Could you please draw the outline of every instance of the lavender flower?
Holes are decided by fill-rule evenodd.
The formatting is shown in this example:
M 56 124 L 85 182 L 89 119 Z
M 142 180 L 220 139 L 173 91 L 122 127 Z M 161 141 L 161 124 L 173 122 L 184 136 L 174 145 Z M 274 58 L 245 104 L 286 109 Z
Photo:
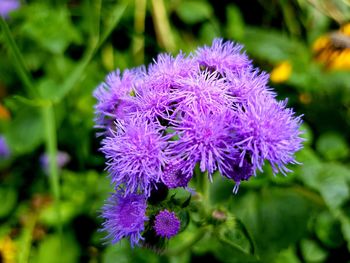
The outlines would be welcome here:
M 20 6 L 20 2 L 17 0 L 1 0 L 0 3 L 0 16 L 4 18 L 8 18 L 8 16 L 10 12 L 15 10 L 19 8 Z
M 234 102 L 234 98 L 229 94 L 229 87 L 226 81 L 218 76 L 217 72 L 210 73 L 209 71 L 204 71 L 190 77 L 178 80 L 179 88 L 172 93 L 173 100 L 177 107 L 176 112 L 180 110 L 184 111 L 191 110 L 195 108 L 208 111 L 219 111 L 226 107 L 230 107 L 230 105 Z
M 174 58 L 170 55 L 166 54 L 159 54 L 153 65 L 152 63 L 148 68 L 148 75 L 145 82 L 156 90 L 161 91 L 169 91 L 170 88 L 175 88 L 177 85 L 177 80 L 180 79 L 186 78 L 196 73 L 198 69 L 198 65 L 193 59 L 185 57 L 184 54 L 181 53 Z
M 234 43 L 230 41 L 224 42 L 223 39 L 214 39 L 211 47 L 205 46 L 197 49 L 195 58 L 201 66 L 205 67 L 211 70 L 215 70 L 221 74 L 225 75 L 226 72 L 238 72 L 251 66 L 251 62 L 248 58 L 245 53 L 242 53 L 243 46 Z
M 148 219 L 146 215 L 146 211 L 147 205 L 145 196 L 136 194 L 124 195 L 120 190 L 116 193 L 111 195 L 107 202 L 103 208 L 102 216 L 104 220 L 103 226 L 103 230 L 108 233 L 106 239 L 110 240 L 113 244 L 119 241 L 125 237 L 129 238 L 131 246 L 138 245 L 139 241 L 143 239 L 141 235 L 144 229 L 144 224 Z
M 135 108 L 133 99 L 130 95 L 134 88 L 135 88 L 142 84 L 142 80 L 144 75 L 144 68 L 141 67 L 130 70 L 125 70 L 122 76 L 121 75 L 119 69 L 109 74 L 104 82 L 98 86 L 94 92 L 94 96 L 98 101 L 95 107 L 96 123 L 96 128 L 101 128 L 106 130 L 110 129 L 113 125 L 114 120 L 125 120 L 128 116 Z
M 173 156 L 184 161 L 182 171 L 189 176 L 191 176 L 196 163 L 199 162 L 201 171 L 203 172 L 207 171 L 210 179 L 214 171 L 218 169 L 221 173 L 225 173 L 225 169 L 229 169 L 228 165 L 225 161 L 232 158 L 232 154 L 235 150 L 233 146 L 234 140 L 233 131 L 229 124 L 232 120 L 233 116 L 233 112 L 229 110 L 213 114 L 209 112 L 204 112 L 200 110 L 196 110 L 190 113 L 189 111 L 177 124 L 176 122 L 174 128 L 179 139 L 171 142 L 169 153 Z
M 180 228 L 180 221 L 174 212 L 171 212 L 167 210 L 162 210 L 156 215 L 154 224 L 154 228 L 156 232 L 156 234 L 162 237 L 168 238 L 169 239 L 174 236 L 179 232 Z
M 144 192 L 149 197 L 152 184 L 159 182 L 162 171 L 162 167 L 165 163 L 167 159 L 164 151 L 168 144 L 167 140 L 171 137 L 162 134 L 162 127 L 137 116 L 133 119 L 131 119 L 129 124 L 124 124 L 120 122 L 116 122 L 118 132 L 114 132 L 111 136 L 103 140 L 101 149 L 108 160 L 107 165 L 112 181 L 118 185 L 125 185 L 126 193 L 131 193 L 139 190 Z
M 57 164 L 58 168 L 62 168 L 70 161 L 70 157 L 68 153 L 62 151 L 58 151 L 56 157 Z M 49 174 L 49 157 L 47 153 L 41 155 L 39 160 L 42 168 L 46 174 Z
M 243 106 L 238 108 L 236 117 L 236 120 L 233 125 L 237 138 L 239 138 L 235 144 L 241 153 L 240 168 L 245 158 L 249 158 L 253 166 L 261 171 L 265 159 L 268 160 L 272 167 L 274 173 L 280 172 L 284 174 L 291 171 L 285 166 L 290 163 L 296 164 L 297 162 L 294 157 L 294 153 L 302 148 L 302 143 L 303 139 L 298 136 L 302 133 L 298 130 L 301 124 L 301 116 L 295 117 L 292 109 L 285 108 L 287 101 L 278 102 L 270 97 L 258 97 L 253 99 Z
M 5 159 L 9 157 L 10 155 L 10 150 L 4 137 L 0 135 L 0 159 Z

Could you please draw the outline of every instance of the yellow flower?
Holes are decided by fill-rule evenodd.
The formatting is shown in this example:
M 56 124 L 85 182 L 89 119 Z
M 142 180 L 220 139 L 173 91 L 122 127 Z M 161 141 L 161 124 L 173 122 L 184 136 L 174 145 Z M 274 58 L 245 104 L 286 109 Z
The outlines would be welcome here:
M 284 82 L 288 80 L 292 72 L 292 66 L 289 61 L 283 61 L 277 65 L 272 71 L 270 75 L 270 78 L 272 82 L 276 83 L 280 83 Z
M 7 236 L 0 240 L 0 262 L 5 263 L 15 263 L 16 249 L 16 247 L 14 243 L 11 239 L 11 238 Z
M 349 23 L 342 26 L 338 31 L 319 37 L 314 43 L 312 48 L 315 55 L 315 59 L 319 62 L 324 64 L 328 69 L 341 70 L 350 70 L 350 50 L 349 46 L 350 40 L 350 23 Z

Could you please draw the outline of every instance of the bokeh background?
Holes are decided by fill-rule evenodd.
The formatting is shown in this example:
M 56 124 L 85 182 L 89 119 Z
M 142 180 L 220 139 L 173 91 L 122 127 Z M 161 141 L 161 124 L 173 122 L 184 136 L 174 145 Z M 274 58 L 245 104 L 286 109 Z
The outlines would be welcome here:
M 37 262 L 41 263 L 60 262 L 204 262 L 274 262 L 278 263 L 321 262 L 350 262 L 350 22 L 350 2 L 346 0 L 239 0 L 235 1 L 215 0 L 141 0 L 130 1 L 94 0 L 34 0 L 30 1 L 0 0 L 0 10 L 4 10 L 5 2 L 19 2 L 12 12 L 1 11 L 0 58 L 0 263 Z M 175 54 L 181 50 L 188 54 L 200 45 L 209 44 L 216 36 L 242 43 L 255 65 L 271 74 L 270 84 L 277 92 L 280 99 L 290 98 L 288 103 L 299 115 L 303 113 L 305 145 L 296 157 L 303 165 L 290 167 L 295 171 L 286 177 L 280 175 L 273 177 L 269 166 L 255 178 L 242 183 L 238 195 L 232 195 L 233 184 L 215 177 L 211 189 L 211 202 L 219 208 L 224 207 L 245 226 L 234 225 L 222 234 L 229 242 L 223 243 L 213 235 L 204 233 L 200 239 L 185 249 L 176 249 L 194 234 L 188 229 L 167 243 L 170 250 L 154 251 L 144 248 L 131 249 L 127 241 L 112 246 L 101 241 L 105 234 L 98 232 L 101 222 L 99 211 L 111 188 L 104 169 L 104 158 L 98 150 L 100 138 L 96 137 L 94 126 L 94 100 L 92 93 L 108 72 L 150 63 L 159 52 L 170 52 Z

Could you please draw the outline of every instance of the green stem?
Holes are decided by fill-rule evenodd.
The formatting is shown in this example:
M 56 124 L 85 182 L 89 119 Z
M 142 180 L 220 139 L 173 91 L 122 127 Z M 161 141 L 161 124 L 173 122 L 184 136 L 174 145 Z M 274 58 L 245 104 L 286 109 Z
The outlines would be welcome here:
M 164 4 L 164 0 L 151 0 L 152 4 L 153 18 L 156 34 L 158 41 L 162 47 L 163 47 L 168 51 L 174 51 L 175 47 L 175 44 L 173 36 L 167 16 L 166 9 Z
M 53 104 L 42 108 L 43 120 L 44 120 L 46 135 L 45 140 L 46 148 L 46 152 L 49 156 L 49 179 L 51 190 L 53 194 L 55 202 L 55 208 L 57 216 L 58 228 L 61 235 L 62 229 L 61 223 L 60 206 L 60 190 L 58 169 L 57 160 L 57 148 L 56 127 L 55 118 Z
M 21 245 L 21 249 L 19 254 L 18 255 L 18 262 L 21 263 L 28 263 L 29 261 L 30 254 L 32 243 L 32 236 L 36 222 L 37 218 L 36 219 L 36 215 L 30 215 L 28 221 L 28 222 L 23 230 Z
M 7 24 L 4 19 L 0 16 L 0 24 L 3 30 L 5 39 L 7 43 L 9 49 L 14 59 L 14 63 L 13 63 L 18 74 L 23 84 L 26 91 L 30 97 L 36 97 L 37 93 L 33 86 L 31 77 L 25 65 L 24 60 L 13 38 L 10 30 Z
M 135 35 L 133 41 L 133 54 L 136 64 L 143 64 L 144 62 L 144 34 L 145 26 L 146 8 L 146 4 L 147 0 L 135 0 L 134 27 L 135 31 Z

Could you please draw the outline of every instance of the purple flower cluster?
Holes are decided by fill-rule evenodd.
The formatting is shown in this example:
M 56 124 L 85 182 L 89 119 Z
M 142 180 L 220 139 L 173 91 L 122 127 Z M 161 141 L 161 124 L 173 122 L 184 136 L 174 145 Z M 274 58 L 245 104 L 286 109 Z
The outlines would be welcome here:
M 19 8 L 20 6 L 20 1 L 16 0 L 1 0 L 0 3 L 0 16 L 4 18 L 8 18 L 10 12 L 11 12 Z
M 166 210 L 162 210 L 156 215 L 155 220 L 154 229 L 155 227 L 156 234 L 162 237 L 168 238 L 168 239 L 174 236 L 179 232 L 180 228 L 180 221 L 174 212 L 173 212 Z
M 169 188 L 186 187 L 193 175 L 194 168 L 198 165 L 201 172 L 206 172 L 210 180 L 215 171 L 235 182 L 234 192 L 237 192 L 240 182 L 248 179 L 258 171 L 262 171 L 265 161 L 270 162 L 274 174 L 290 172 L 286 165 L 297 163 L 294 156 L 295 152 L 302 148 L 302 140 L 299 129 L 302 122 L 300 116 L 296 116 L 292 109 L 286 107 L 286 101 L 278 101 L 274 92 L 268 85 L 269 75 L 252 66 L 252 62 L 242 50 L 242 46 L 229 41 L 225 42 L 221 39 L 215 39 L 211 45 L 198 48 L 194 53 L 187 56 L 181 53 L 174 57 L 168 54 L 160 54 L 150 66 L 126 70 L 122 73 L 118 70 L 108 75 L 105 81 L 96 90 L 94 95 L 97 100 L 95 108 L 96 118 L 96 126 L 99 130 L 98 134 L 103 137 L 101 151 L 105 154 L 107 167 L 111 181 L 119 188 L 123 189 L 126 200 L 129 196 L 142 195 L 147 199 L 156 184 L 163 183 Z M 112 240 L 118 240 L 123 236 L 129 236 L 133 244 L 137 239 L 123 230 L 123 220 L 119 216 L 117 210 L 113 210 L 113 216 L 105 209 L 107 223 L 115 217 L 120 218 L 112 223 L 105 224 L 105 228 L 113 236 Z M 158 231 L 156 225 L 156 230 L 160 235 L 168 237 L 165 230 Z

